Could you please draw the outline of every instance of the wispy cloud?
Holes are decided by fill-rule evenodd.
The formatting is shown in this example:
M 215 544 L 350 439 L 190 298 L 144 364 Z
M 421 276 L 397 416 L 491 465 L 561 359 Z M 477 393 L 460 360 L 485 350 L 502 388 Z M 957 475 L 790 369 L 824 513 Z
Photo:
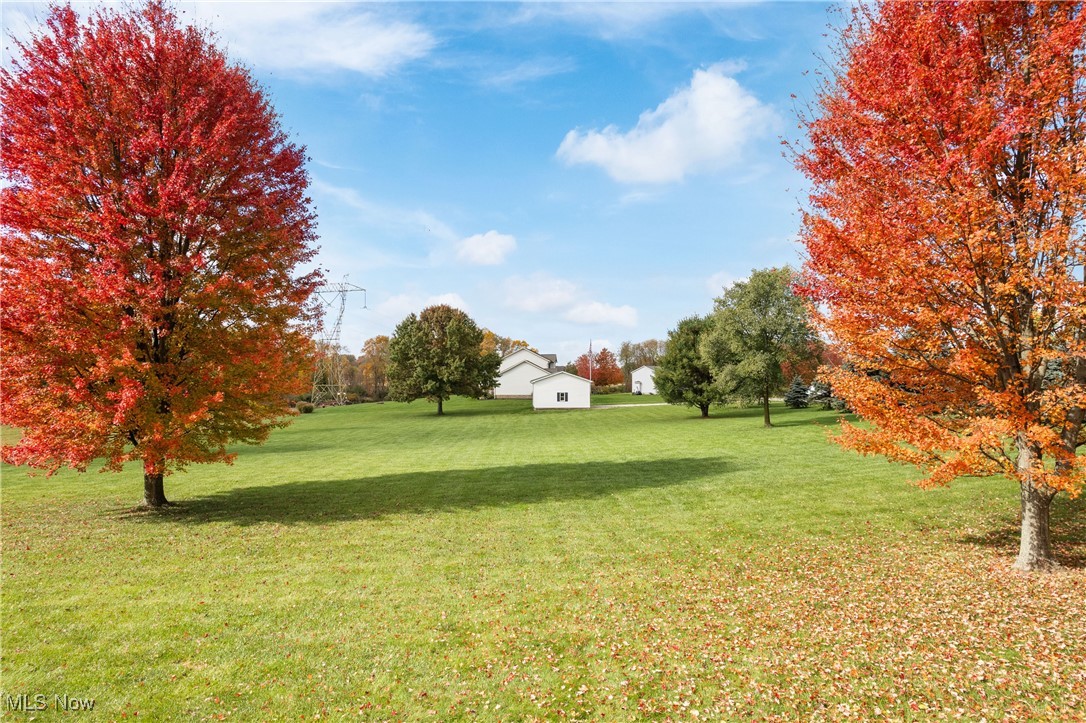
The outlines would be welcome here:
M 392 230 L 409 230 L 416 233 L 432 234 L 437 240 L 445 242 L 454 242 L 460 239 L 459 235 L 439 218 L 425 210 L 401 208 L 397 206 L 378 203 L 364 197 L 353 189 L 338 186 L 316 179 L 312 183 L 313 195 L 329 197 L 359 212 L 363 223 Z
M 577 66 L 571 58 L 541 58 L 522 62 L 511 67 L 490 69 L 483 72 L 481 79 L 482 85 L 501 90 L 514 90 L 524 85 L 553 76 L 573 72 Z
M 180 8 L 192 17 L 216 30 L 227 43 L 231 55 L 264 69 L 310 73 L 327 73 L 331 71 L 346 71 L 378 77 L 387 75 L 406 63 L 427 56 L 436 45 L 436 40 L 430 32 L 416 23 L 398 18 L 381 6 L 361 6 L 344 3 L 317 3 L 295 2 L 254 4 L 241 2 L 213 3 L 196 2 L 192 4 L 184 3 Z
M 695 12 L 703 12 L 706 6 L 689 2 L 529 2 L 520 6 L 517 13 L 510 18 L 511 22 L 523 23 L 558 22 L 578 27 L 604 40 L 611 40 L 644 35 L 670 17 Z
M 600 130 L 572 130 L 566 135 L 557 152 L 558 157 L 569 165 L 580 164 L 598 165 L 617 181 L 625 183 L 665 183 L 679 181 L 689 174 L 717 170 L 738 163 L 747 144 L 779 125 L 779 118 L 774 110 L 760 101 L 731 76 L 740 69 L 737 65 L 718 64 L 695 72 L 689 85 L 680 89 L 654 109 L 642 113 L 635 127 L 624 132 L 612 125 Z

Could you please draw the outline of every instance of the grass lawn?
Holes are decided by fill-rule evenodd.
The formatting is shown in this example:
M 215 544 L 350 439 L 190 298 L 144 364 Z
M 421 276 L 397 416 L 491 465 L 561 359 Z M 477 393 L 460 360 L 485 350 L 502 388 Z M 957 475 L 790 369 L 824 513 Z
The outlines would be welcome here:
M 591 404 L 594 406 L 604 405 L 635 404 L 658 404 L 665 402 L 659 395 L 651 395 L 647 394 L 635 395 L 631 393 L 617 393 L 613 394 L 591 394 Z
M 166 493 L 181 506 L 161 514 L 133 509 L 143 490 L 140 471 L 30 478 L 22 470 L 3 468 L 2 693 L 50 696 L 38 719 L 54 717 L 53 694 L 96 700 L 90 719 L 377 720 L 622 720 L 999 719 L 1086 720 L 1086 504 L 1059 497 L 1052 527 L 1064 570 L 1046 576 L 1014 574 L 1016 489 L 1006 481 L 967 480 L 948 489 L 923 492 L 908 484 L 912 471 L 844 452 L 825 441 L 833 413 L 774 407 L 775 429 L 762 429 L 759 409 L 729 409 L 702 421 L 693 410 L 662 406 L 534 414 L 528 400 L 452 401 L 441 419 L 426 403 L 353 406 L 303 415 L 260 448 L 241 448 L 234 466 L 199 466 L 167 479 Z

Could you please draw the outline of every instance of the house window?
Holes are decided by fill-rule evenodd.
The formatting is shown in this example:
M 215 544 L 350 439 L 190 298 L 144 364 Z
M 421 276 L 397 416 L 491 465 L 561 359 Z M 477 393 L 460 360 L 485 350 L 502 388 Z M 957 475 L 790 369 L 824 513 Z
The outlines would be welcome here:
M 568 392 L 557 392 L 557 402 L 568 402 Z

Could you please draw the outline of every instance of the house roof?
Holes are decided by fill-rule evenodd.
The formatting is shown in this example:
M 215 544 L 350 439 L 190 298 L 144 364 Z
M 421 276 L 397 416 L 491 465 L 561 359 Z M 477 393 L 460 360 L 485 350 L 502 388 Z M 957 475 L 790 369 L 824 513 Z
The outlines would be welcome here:
M 591 381 L 582 377 L 563 371 L 557 371 L 531 381 L 532 385 L 545 381 L 550 380 L 563 375 L 584 383 L 591 385 Z
M 548 373 L 547 369 L 537 364 L 532 359 L 525 359 L 507 368 L 501 372 L 499 376 L 506 374 L 526 364 L 531 365 L 541 372 Z
M 655 371 L 656 366 L 643 365 L 639 367 L 638 367 L 632 371 L 634 372 L 638 371 L 642 369 L 647 369 L 653 371 Z
M 549 359 L 545 356 L 532 351 L 525 347 L 520 347 L 510 352 L 503 356 L 500 363 L 500 367 L 506 367 L 507 363 L 516 355 L 524 353 L 533 358 L 537 359 L 541 362 L 536 365 L 545 368 L 549 365 Z

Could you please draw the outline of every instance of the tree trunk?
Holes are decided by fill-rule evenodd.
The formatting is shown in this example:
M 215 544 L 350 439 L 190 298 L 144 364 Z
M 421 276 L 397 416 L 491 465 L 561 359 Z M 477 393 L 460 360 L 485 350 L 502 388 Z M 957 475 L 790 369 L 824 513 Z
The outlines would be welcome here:
M 159 508 L 167 506 L 171 504 L 164 495 L 163 472 L 151 473 L 145 472 L 144 479 L 144 503 L 146 507 Z
M 440 397 L 437 401 L 437 415 L 441 416 L 442 415 L 444 414 L 443 409 L 443 401 Z
M 1021 530 L 1019 555 L 1014 565 L 1016 569 L 1026 571 L 1043 571 L 1055 567 L 1056 563 L 1051 551 L 1049 523 L 1051 502 L 1056 492 L 1035 487 L 1031 480 L 1031 469 L 1038 455 L 1035 446 L 1020 438 L 1017 443 L 1019 455 L 1017 465 L 1020 476 L 1021 506 Z
M 709 404 L 703 404 L 699 406 L 701 413 L 701 418 L 709 418 Z
M 768 428 L 772 427 L 770 416 L 769 397 L 769 393 L 768 391 L 763 394 L 763 417 L 764 427 Z
M 1049 523 L 1051 502 L 1055 495 L 1055 492 L 1044 492 L 1036 489 L 1031 482 L 1023 481 L 1021 485 L 1021 527 L 1020 550 L 1014 568 L 1025 571 L 1043 571 L 1055 567 L 1056 563 L 1051 551 Z

